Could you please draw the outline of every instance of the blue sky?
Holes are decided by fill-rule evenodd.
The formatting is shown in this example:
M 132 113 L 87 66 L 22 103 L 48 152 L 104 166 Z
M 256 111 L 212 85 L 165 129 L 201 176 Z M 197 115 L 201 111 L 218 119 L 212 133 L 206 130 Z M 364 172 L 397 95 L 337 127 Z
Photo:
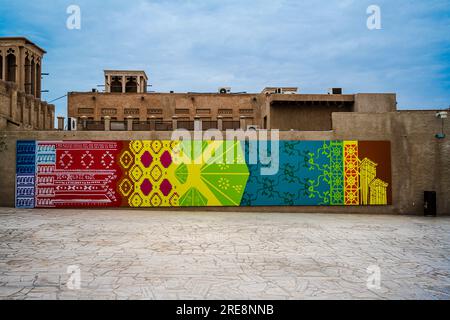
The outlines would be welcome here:
M 270 0 L 196 0 L 127 0 L 95 1 L 91 0 L 51 1 L 0 0 L 0 36 L 26 36 L 47 50 L 42 72 L 49 72 L 43 83 L 43 89 L 50 90 L 42 96 L 48 101 L 64 95 L 69 91 L 87 91 L 103 83 L 103 69 L 143 69 L 148 73 L 154 91 L 216 91 L 219 86 L 231 86 L 234 91 L 260 92 L 265 86 L 299 86 L 301 93 L 325 93 L 328 87 L 343 87 L 345 93 L 369 92 L 397 92 L 400 109 L 440 109 L 450 107 L 450 1 L 436 0 L 421 1 L 335 0 L 328 1 Z M 382 30 L 368 30 L 366 8 L 372 3 L 381 7 Z M 66 29 L 67 7 L 73 3 L 81 7 L 81 30 Z M 66 115 L 66 99 L 57 101 L 57 115 Z

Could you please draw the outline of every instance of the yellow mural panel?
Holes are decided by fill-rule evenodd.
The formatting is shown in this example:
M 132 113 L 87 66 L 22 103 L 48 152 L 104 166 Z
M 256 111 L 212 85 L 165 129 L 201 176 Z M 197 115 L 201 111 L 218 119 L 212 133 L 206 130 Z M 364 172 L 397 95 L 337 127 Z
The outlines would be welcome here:
M 358 147 L 358 141 L 344 141 L 344 150 L 343 148 L 344 156 L 344 205 L 359 205 L 359 170 Z

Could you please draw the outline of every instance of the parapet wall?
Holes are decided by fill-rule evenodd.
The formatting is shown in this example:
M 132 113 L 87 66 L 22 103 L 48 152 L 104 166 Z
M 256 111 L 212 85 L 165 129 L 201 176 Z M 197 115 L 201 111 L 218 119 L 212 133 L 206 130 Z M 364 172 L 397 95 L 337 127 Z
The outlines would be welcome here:
M 55 106 L 47 103 L 33 96 L 18 90 L 17 84 L 0 80 L 0 130 L 4 131 L 25 130 L 52 130 L 54 127 L 54 120 Z
M 392 201 L 392 205 L 380 206 L 341 206 L 319 207 L 305 206 L 226 208 L 222 207 L 218 210 L 245 210 L 281 212 L 362 213 L 391 214 L 423 214 L 423 191 L 437 191 L 437 210 L 439 215 L 450 214 L 450 198 L 448 194 L 450 187 L 450 145 L 449 138 L 438 139 L 434 136 L 441 131 L 442 120 L 435 118 L 435 111 L 402 111 L 385 113 L 333 113 L 333 130 L 321 132 L 302 132 L 298 131 L 280 132 L 280 140 L 334 140 L 391 141 Z M 16 140 L 36 140 L 170 140 L 171 132 L 94 132 L 90 131 L 76 132 L 54 131 L 16 131 L 14 132 L 0 132 L 0 139 L 4 142 L 4 146 L 0 145 L 0 156 L 3 162 L 0 172 L 0 206 L 14 206 Z M 450 124 L 447 120 L 444 124 L 444 131 L 449 134 Z

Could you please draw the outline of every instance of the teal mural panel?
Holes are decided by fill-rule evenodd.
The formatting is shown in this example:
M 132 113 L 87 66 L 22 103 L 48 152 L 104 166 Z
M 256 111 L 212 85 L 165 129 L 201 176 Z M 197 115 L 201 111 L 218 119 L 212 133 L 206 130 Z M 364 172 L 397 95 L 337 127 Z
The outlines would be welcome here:
M 241 204 L 245 206 L 278 206 L 301 205 L 344 205 L 343 176 L 343 141 L 279 141 L 279 169 L 278 174 L 271 176 L 261 175 L 261 168 L 265 166 L 261 164 L 248 164 L 250 174 Z M 250 147 L 247 141 L 246 148 L 246 158 L 249 163 Z M 273 154 L 270 142 L 267 146 L 268 158 Z

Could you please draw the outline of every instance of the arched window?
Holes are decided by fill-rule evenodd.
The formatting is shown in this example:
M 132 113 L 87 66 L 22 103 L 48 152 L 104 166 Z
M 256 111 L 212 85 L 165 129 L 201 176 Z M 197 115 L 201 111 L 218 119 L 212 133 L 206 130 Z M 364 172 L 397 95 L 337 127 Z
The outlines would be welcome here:
M 129 78 L 126 84 L 126 92 L 129 93 L 137 93 L 137 83 L 135 79 L 133 78 Z
M 27 57 L 25 59 L 25 91 L 27 94 L 31 94 L 31 62 L 27 55 Z
M 0 53 L 0 80 L 3 80 L 3 56 L 1 55 L 1 51 Z
M 17 68 L 16 61 L 16 56 L 12 53 L 11 53 L 7 55 L 6 60 L 6 81 L 16 82 L 16 69 Z
M 35 87 L 36 89 L 36 68 L 34 60 L 31 63 L 31 94 L 34 95 L 36 94 Z
M 121 93 L 122 91 L 122 83 L 118 77 L 113 77 L 113 78 L 110 85 L 111 91 L 112 92 Z

